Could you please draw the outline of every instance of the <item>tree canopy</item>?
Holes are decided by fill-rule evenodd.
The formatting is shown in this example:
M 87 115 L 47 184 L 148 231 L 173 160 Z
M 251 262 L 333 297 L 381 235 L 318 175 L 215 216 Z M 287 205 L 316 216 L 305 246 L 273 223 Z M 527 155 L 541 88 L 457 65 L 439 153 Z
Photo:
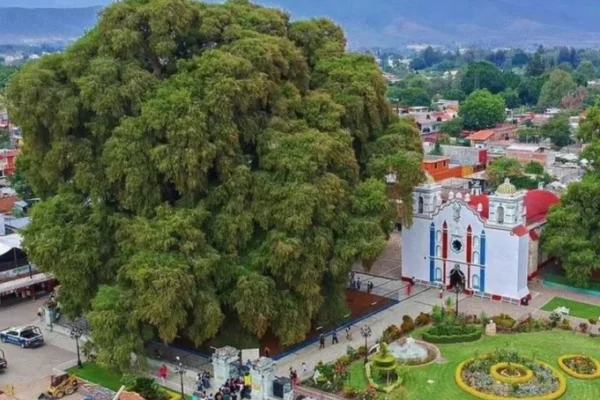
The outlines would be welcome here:
M 224 321 L 236 321 L 245 331 L 259 337 L 271 330 L 284 345 L 302 341 L 314 322 L 329 324 L 345 313 L 345 288 L 350 265 L 358 258 L 368 269 L 383 248 L 396 216 L 388 193 L 402 200 L 404 217 L 410 224 L 412 188 L 424 178 L 419 168 L 422 154 L 418 131 L 412 122 L 396 118 L 386 100 L 384 80 L 372 56 L 344 52 L 346 43 L 342 29 L 325 19 L 291 21 L 286 13 L 237 0 L 221 4 L 208 4 L 187 0 L 124 0 L 103 10 L 98 25 L 61 54 L 50 55 L 25 66 L 12 80 L 7 89 L 11 116 L 22 129 L 25 141 L 20 169 L 41 201 L 32 211 L 32 222 L 24 232 L 24 245 L 32 261 L 61 281 L 60 302 L 68 316 L 88 314 L 99 359 L 123 370 L 129 366 L 131 352 L 139 352 L 144 341 L 152 336 L 169 343 L 180 335 L 198 344 L 216 335 Z M 391 170 L 400 178 L 390 192 L 383 179 Z
M 469 64 L 461 80 L 461 89 L 464 93 L 469 94 L 479 89 L 486 89 L 493 94 L 496 94 L 504 90 L 506 87 L 505 79 L 501 71 L 491 63 L 483 61 L 479 61 Z
M 460 106 L 459 114 L 462 119 L 464 127 L 472 129 L 483 129 L 493 127 L 506 119 L 504 99 L 498 95 L 494 95 L 486 90 L 478 90 L 469 95 L 465 101 Z
M 577 86 L 573 79 L 572 75 L 568 72 L 558 69 L 556 69 L 551 73 L 547 82 L 545 82 L 541 89 L 538 105 L 540 107 L 555 107 L 560 106 L 562 99 L 566 96 L 576 91 Z

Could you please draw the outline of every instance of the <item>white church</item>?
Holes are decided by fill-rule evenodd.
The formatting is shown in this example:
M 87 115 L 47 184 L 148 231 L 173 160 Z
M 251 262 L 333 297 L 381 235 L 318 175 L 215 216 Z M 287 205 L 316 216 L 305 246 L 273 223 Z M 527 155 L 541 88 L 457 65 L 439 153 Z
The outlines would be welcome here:
M 537 274 L 538 266 L 546 260 L 539 246 L 540 231 L 545 222 L 549 208 L 560 201 L 556 195 L 546 190 L 517 191 L 516 187 L 507 180 L 499 186 L 493 195 L 484 195 L 476 188 L 470 193 L 450 192 L 442 199 L 442 187 L 427 174 L 427 181 L 416 187 L 413 193 L 414 209 L 413 225 L 402 228 L 402 275 L 405 280 L 414 278 L 417 282 L 449 288 L 457 284 L 462 285 L 467 293 L 504 301 L 523 301 L 531 298 L 527 281 Z

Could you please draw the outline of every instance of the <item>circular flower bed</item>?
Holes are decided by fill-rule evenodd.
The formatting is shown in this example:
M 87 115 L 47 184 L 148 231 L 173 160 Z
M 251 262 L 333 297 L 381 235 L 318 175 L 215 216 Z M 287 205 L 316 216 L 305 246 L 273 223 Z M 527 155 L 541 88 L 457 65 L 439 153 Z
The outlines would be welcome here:
M 565 355 L 558 358 L 558 364 L 561 369 L 574 378 L 579 379 L 585 379 L 589 380 L 593 379 L 600 378 L 600 362 L 593 358 L 580 355 Z
M 520 364 L 501 362 L 503 363 L 494 364 L 490 369 L 490 374 L 492 378 L 498 381 L 511 384 L 515 384 L 528 382 L 532 379 L 534 374 L 532 370 Z
M 566 379 L 560 372 L 549 365 L 539 361 L 530 360 L 519 356 L 516 352 L 508 350 L 499 350 L 482 357 L 474 357 L 463 362 L 456 368 L 455 377 L 457 385 L 464 391 L 479 399 L 490 400 L 524 399 L 531 400 L 553 400 L 562 396 L 566 391 Z

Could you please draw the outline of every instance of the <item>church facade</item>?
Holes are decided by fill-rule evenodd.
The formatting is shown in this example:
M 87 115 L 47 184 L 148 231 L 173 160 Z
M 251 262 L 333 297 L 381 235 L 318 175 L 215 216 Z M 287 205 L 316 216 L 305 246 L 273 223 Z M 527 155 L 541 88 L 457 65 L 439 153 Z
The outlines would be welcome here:
M 507 181 L 499 186 L 493 195 L 479 194 L 476 189 L 473 193 L 449 192 L 446 199 L 442 199 L 442 187 L 428 176 L 427 182 L 418 186 L 413 192 L 414 216 L 412 225 L 402 229 L 402 274 L 404 279 L 414 279 L 420 282 L 436 286 L 451 287 L 459 283 L 468 292 L 498 300 L 517 301 L 530 298 L 528 279 L 537 274 L 538 265 L 545 260 L 539 246 L 539 237 L 549 208 L 559 201 L 557 196 L 546 190 L 517 191 L 514 185 Z

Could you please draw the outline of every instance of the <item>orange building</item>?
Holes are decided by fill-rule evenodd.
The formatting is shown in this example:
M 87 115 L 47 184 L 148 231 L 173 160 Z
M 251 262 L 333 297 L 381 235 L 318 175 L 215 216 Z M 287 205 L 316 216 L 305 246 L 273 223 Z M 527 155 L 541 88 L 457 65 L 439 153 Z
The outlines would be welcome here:
M 445 179 L 454 178 L 459 178 L 464 176 L 463 167 L 459 165 L 450 165 L 450 158 L 445 156 L 425 156 L 425 158 L 422 162 L 421 169 L 425 171 L 437 182 Z

